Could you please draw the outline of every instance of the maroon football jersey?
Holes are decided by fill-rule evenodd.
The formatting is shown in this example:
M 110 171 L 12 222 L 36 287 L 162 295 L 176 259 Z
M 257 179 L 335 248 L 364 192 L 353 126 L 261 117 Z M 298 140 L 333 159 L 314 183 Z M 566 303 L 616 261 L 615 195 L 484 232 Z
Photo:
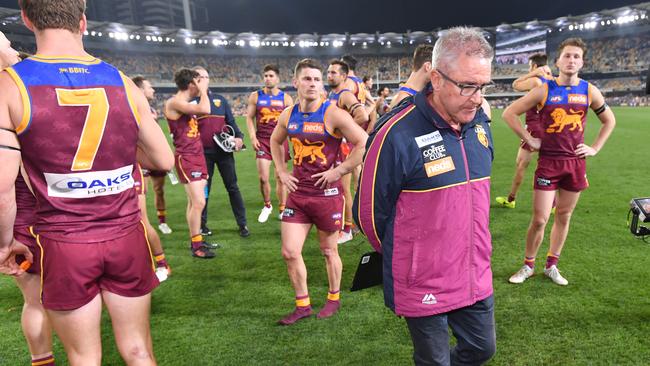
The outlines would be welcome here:
M 16 216 L 14 226 L 16 228 L 34 225 L 36 218 L 36 199 L 24 180 L 23 176 L 19 173 L 15 184 L 16 212 Z
M 285 108 L 284 100 L 285 96 L 284 92 L 282 90 L 276 95 L 265 94 L 263 89 L 257 91 L 256 118 L 257 124 L 256 137 L 266 139 L 270 138 L 277 123 L 278 117 Z
M 67 242 L 89 243 L 107 240 L 128 234 L 139 221 L 139 210 L 133 184 L 132 172 L 136 157 L 139 123 L 135 107 L 126 87 L 126 77 L 114 67 L 95 58 L 42 57 L 37 55 L 29 58 L 7 69 L 21 92 L 24 113 L 17 131 L 22 150 L 22 159 L 37 201 L 37 216 L 35 231 L 40 235 Z
M 203 149 L 200 137 L 198 122 L 195 116 L 183 114 L 177 119 L 173 119 L 167 118 L 170 130 L 173 137 L 173 141 L 175 148 L 175 153 L 178 155 L 192 155 L 203 154 Z
M 299 180 L 297 184 L 297 192 L 318 196 L 330 196 L 342 193 L 342 188 L 340 180 L 330 186 L 327 190 L 314 186 L 318 178 L 312 178 L 312 175 L 326 171 L 334 166 L 340 149 L 341 138 L 330 134 L 327 130 L 324 115 L 331 103 L 326 99 L 315 112 L 301 112 L 299 105 L 293 105 L 287 126 L 288 134 L 291 140 L 294 152 L 293 169 L 293 175 Z

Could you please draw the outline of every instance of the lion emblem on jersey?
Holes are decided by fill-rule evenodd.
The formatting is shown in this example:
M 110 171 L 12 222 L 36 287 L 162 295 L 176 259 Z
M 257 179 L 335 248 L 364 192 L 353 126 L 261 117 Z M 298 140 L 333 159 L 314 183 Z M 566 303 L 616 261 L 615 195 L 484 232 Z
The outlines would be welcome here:
M 269 108 L 265 107 L 260 110 L 260 113 L 261 117 L 258 122 L 258 123 L 263 124 L 267 124 L 274 121 L 278 121 L 277 120 L 282 111 L 280 110 L 273 110 Z
M 476 125 L 475 128 L 475 133 L 476 131 L 478 141 L 486 148 L 490 147 L 489 146 L 489 143 L 485 129 L 480 125 Z
M 196 119 L 195 118 L 191 118 L 189 122 L 188 121 L 189 129 L 187 133 L 187 137 L 194 138 L 198 137 L 199 133 L 198 127 L 198 123 Z
M 575 111 L 571 108 L 568 114 L 566 110 L 560 108 L 556 108 L 551 114 L 551 118 L 553 119 L 554 123 L 548 126 L 546 130 L 547 133 L 561 133 L 566 126 L 572 126 L 568 131 L 573 131 L 579 128 L 579 131 L 583 131 L 582 122 L 582 118 L 584 115 L 584 111 Z
M 323 152 L 324 145 L 326 144 L 322 141 L 311 142 L 307 139 L 303 142 L 296 138 L 290 138 L 294 148 L 294 165 L 302 165 L 303 159 L 309 157 L 309 163 L 311 164 L 315 163 L 318 158 L 322 159 L 321 164 L 324 165 L 327 163 L 327 159 Z

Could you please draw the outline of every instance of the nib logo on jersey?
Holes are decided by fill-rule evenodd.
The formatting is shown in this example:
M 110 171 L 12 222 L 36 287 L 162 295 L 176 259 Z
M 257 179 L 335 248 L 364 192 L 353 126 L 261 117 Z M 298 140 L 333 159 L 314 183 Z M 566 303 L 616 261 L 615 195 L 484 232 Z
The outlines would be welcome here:
M 134 180 L 132 176 L 133 169 L 133 165 L 129 165 L 124 167 L 109 171 L 100 171 L 77 173 L 62 174 L 50 173 L 44 173 L 48 189 L 48 196 L 53 197 L 79 199 L 89 198 L 117 194 L 133 187 L 134 185 Z

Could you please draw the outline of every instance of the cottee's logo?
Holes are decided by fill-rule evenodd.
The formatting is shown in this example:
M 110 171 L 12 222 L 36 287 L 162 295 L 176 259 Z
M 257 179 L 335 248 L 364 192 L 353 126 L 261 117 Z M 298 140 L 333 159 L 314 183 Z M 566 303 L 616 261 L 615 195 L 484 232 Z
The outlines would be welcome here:
M 324 124 L 320 123 L 309 122 L 305 122 L 303 125 L 303 133 L 320 134 L 324 134 Z
M 587 104 L 587 96 L 583 94 L 569 94 L 568 97 L 568 102 L 571 104 Z

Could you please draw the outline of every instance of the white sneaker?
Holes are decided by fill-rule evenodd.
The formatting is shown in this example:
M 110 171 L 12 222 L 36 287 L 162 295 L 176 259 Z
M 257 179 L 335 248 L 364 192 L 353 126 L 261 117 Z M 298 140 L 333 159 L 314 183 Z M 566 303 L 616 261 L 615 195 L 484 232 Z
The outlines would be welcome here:
M 353 234 L 350 232 L 342 231 L 339 233 L 339 237 L 337 242 L 338 244 L 342 244 L 347 242 L 353 239 Z
M 168 272 L 167 268 L 163 267 L 158 267 L 155 272 L 156 275 L 159 281 L 160 282 L 164 282 L 168 277 Z
M 266 222 L 271 214 L 272 214 L 273 208 L 272 206 L 264 206 L 261 211 L 258 217 L 258 222 L 262 223 Z
M 509 278 L 509 282 L 515 284 L 519 284 L 523 283 L 526 279 L 530 277 L 534 274 L 534 270 L 528 266 L 527 265 L 523 265 L 518 271 Z
M 554 283 L 559 285 L 564 286 L 568 285 L 568 280 L 567 280 L 561 275 L 559 269 L 555 266 L 557 265 L 554 265 L 547 269 L 544 269 L 544 275 L 545 275 L 551 279 Z
M 172 233 L 172 229 L 169 227 L 167 223 L 162 223 L 158 225 L 158 227 L 161 232 L 162 233 L 167 235 Z
M 278 218 L 281 222 L 283 217 L 283 212 L 280 212 L 278 216 Z

